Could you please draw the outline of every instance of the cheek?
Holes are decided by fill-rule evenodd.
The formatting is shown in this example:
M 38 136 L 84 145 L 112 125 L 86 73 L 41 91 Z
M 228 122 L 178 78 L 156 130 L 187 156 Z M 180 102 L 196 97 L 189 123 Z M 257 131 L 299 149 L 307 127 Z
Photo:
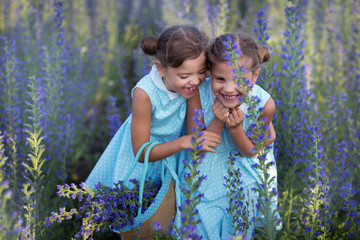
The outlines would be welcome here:
M 249 81 L 250 79 L 250 83 L 254 82 L 253 81 L 253 74 L 252 73 L 248 73 L 246 76 Z
M 212 86 L 213 91 L 216 95 L 218 93 L 221 88 L 221 85 L 216 83 L 213 83 Z

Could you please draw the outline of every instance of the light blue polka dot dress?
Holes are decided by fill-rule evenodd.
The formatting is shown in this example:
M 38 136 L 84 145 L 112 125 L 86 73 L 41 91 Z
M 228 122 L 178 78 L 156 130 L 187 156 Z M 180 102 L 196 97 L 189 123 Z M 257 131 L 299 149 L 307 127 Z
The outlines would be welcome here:
M 152 106 L 151 117 L 150 141 L 156 141 L 162 143 L 170 141 L 180 137 L 183 132 L 184 122 L 186 114 L 186 100 L 177 93 L 171 92 L 166 88 L 157 69 L 153 66 L 151 72 L 140 80 L 136 85 L 132 91 L 137 87 L 143 89 L 149 97 Z M 133 152 L 131 140 L 131 114 L 117 132 L 105 150 L 87 179 L 85 183 L 89 187 L 94 188 L 100 182 L 109 187 L 113 187 L 115 182 L 123 180 L 135 159 Z M 179 181 L 176 174 L 178 154 L 174 154 L 166 159 L 166 169 L 171 172 L 176 186 L 177 205 L 180 205 L 180 194 L 178 186 Z M 160 180 L 161 166 L 161 161 L 149 162 L 149 169 L 152 169 L 151 178 L 155 181 Z M 140 180 L 144 164 L 138 163 L 129 178 L 130 179 L 134 178 Z M 126 185 L 130 187 L 134 186 L 129 181 Z
M 225 182 L 224 176 L 227 175 L 228 164 L 227 163 L 230 151 L 234 155 L 239 152 L 234 145 L 230 134 L 226 126 L 221 133 L 222 140 L 216 149 L 217 153 L 207 153 L 202 163 L 199 165 L 200 175 L 206 175 L 207 179 L 203 181 L 197 192 L 204 194 L 200 203 L 197 207 L 198 212 L 198 216 L 201 221 L 197 226 L 197 231 L 198 235 L 202 235 L 204 239 L 231 239 L 233 230 L 232 225 L 232 216 L 228 214 L 226 208 L 229 207 L 229 198 L 227 195 L 227 188 L 224 186 Z M 254 160 L 236 156 L 234 169 L 240 168 L 242 176 L 243 188 L 245 193 L 249 192 L 250 196 L 245 199 L 252 201 L 256 204 L 258 198 L 258 194 L 251 190 L 257 186 L 258 179 L 256 170 L 251 167 Z M 202 109 L 205 111 L 204 116 L 205 125 L 208 126 L 214 117 L 211 107 L 215 98 L 211 88 L 211 79 L 207 78 L 203 84 L 199 87 Z M 187 186 L 183 176 L 187 169 L 181 165 L 179 167 L 179 176 L 182 185 Z M 254 217 L 257 212 L 256 208 L 253 210 L 252 203 L 249 208 L 251 217 Z M 255 226 L 253 222 L 248 230 L 248 235 L 250 238 Z M 182 152 L 180 159 L 189 156 Z M 183 194 L 181 201 L 185 200 Z M 246 121 L 245 125 L 250 124 Z

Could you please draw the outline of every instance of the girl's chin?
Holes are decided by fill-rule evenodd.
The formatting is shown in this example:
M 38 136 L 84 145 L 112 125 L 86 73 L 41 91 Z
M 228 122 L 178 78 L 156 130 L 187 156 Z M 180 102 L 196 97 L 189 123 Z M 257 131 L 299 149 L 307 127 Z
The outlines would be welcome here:
M 194 96 L 196 92 L 195 91 L 191 93 L 187 93 L 181 92 L 180 94 L 183 98 L 188 99 L 189 99 Z
M 238 102 L 232 102 L 224 101 L 225 100 L 221 101 L 223 105 L 225 108 L 230 108 L 228 109 L 232 108 L 235 108 L 240 106 L 240 103 Z

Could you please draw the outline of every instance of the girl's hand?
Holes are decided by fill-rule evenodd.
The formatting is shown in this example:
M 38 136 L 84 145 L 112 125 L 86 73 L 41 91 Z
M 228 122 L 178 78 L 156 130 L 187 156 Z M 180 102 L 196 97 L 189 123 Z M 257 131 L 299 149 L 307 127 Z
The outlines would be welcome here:
M 219 98 L 215 98 L 214 105 L 213 103 L 212 110 L 215 116 L 218 120 L 224 124 L 226 123 L 229 116 L 229 112 L 227 107 L 226 109 L 222 104 L 218 99 Z
M 242 123 L 244 119 L 244 115 L 243 111 L 238 108 L 232 108 L 231 110 L 230 108 L 230 113 L 228 118 L 225 124 L 227 128 L 233 128 L 237 127 Z
M 200 140 L 202 143 L 202 151 L 211 152 L 215 153 L 217 151 L 213 148 L 216 148 L 221 142 L 221 138 L 219 134 L 209 131 L 203 130 L 205 131 L 200 131 L 204 134 L 203 135 L 200 139 Z
M 200 132 L 202 132 L 202 135 L 199 140 L 201 141 L 202 146 L 201 151 L 211 152 L 215 153 L 217 151 L 213 148 L 216 148 L 221 142 L 221 138 L 219 134 L 209 131 L 205 130 Z M 184 138 L 183 145 L 183 149 L 189 149 L 189 148 L 193 149 L 193 147 L 191 143 L 191 139 L 195 136 L 192 134 L 190 134 L 182 137 Z

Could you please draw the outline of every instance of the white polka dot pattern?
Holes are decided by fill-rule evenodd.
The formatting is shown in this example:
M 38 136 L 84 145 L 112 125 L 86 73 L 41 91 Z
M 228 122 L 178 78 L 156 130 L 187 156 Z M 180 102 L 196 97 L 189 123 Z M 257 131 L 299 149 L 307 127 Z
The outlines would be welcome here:
M 221 144 L 216 149 L 217 153 L 207 153 L 202 163 L 199 167 L 200 175 L 206 174 L 207 178 L 198 189 L 198 193 L 203 193 L 204 196 L 197 208 L 199 212 L 198 216 L 201 222 L 197 227 L 198 234 L 203 236 L 203 239 L 227 239 L 232 236 L 229 234 L 233 231 L 232 226 L 232 216 L 229 215 L 226 210 L 229 200 L 227 196 L 227 190 L 224 186 L 225 182 L 224 176 L 226 176 L 228 167 L 227 162 L 230 151 L 233 155 L 238 152 L 232 141 L 231 136 L 227 128 L 224 128 L 221 134 L 222 140 Z M 259 195 L 250 189 L 257 186 L 256 183 L 260 183 L 256 170 L 251 167 L 253 163 L 258 160 L 255 158 L 243 158 L 236 156 L 234 169 L 240 168 L 242 176 L 243 186 L 244 190 L 250 190 L 250 200 L 252 199 L 256 202 Z M 211 79 L 208 79 L 199 87 L 202 107 L 205 112 L 204 119 L 207 127 L 214 116 L 211 109 L 212 105 L 210 97 Z M 266 93 L 263 89 L 256 85 L 254 93 L 261 98 L 261 107 L 265 104 L 270 95 Z M 179 177 L 182 185 L 187 186 L 183 176 L 186 171 L 184 166 L 180 164 L 179 171 Z M 269 174 L 276 177 L 276 165 L 271 170 Z M 184 150 L 181 154 L 180 160 L 189 157 Z M 274 160 L 273 151 L 268 154 L 268 161 Z M 250 234 L 254 227 L 253 223 L 249 230 Z M 247 118 L 245 124 L 251 124 Z M 185 200 L 183 194 L 181 201 Z M 278 204 L 275 202 L 273 208 Z
M 149 96 L 152 106 L 151 122 L 150 141 L 156 141 L 161 143 L 170 141 L 181 136 L 186 113 L 186 101 L 183 97 L 179 96 L 172 100 L 169 97 L 167 93 L 159 89 L 154 83 L 150 73 L 138 82 L 136 86 L 144 90 Z M 95 184 L 100 182 L 109 187 L 114 187 L 113 183 L 123 180 L 135 159 L 133 152 L 131 140 L 131 114 L 117 132 L 105 150 L 87 179 L 85 183 L 91 188 L 95 188 Z M 174 176 L 177 164 L 177 154 L 166 158 L 166 164 L 167 168 L 172 173 L 175 183 L 178 188 L 177 176 Z M 153 168 L 151 177 L 154 181 L 160 179 L 161 165 L 161 161 L 158 161 L 149 163 L 149 169 Z M 135 178 L 140 180 L 143 168 L 142 164 L 138 163 L 129 178 L 130 179 Z M 177 204 L 180 204 L 180 194 L 177 188 Z M 125 184 L 131 188 L 133 185 L 129 182 Z

